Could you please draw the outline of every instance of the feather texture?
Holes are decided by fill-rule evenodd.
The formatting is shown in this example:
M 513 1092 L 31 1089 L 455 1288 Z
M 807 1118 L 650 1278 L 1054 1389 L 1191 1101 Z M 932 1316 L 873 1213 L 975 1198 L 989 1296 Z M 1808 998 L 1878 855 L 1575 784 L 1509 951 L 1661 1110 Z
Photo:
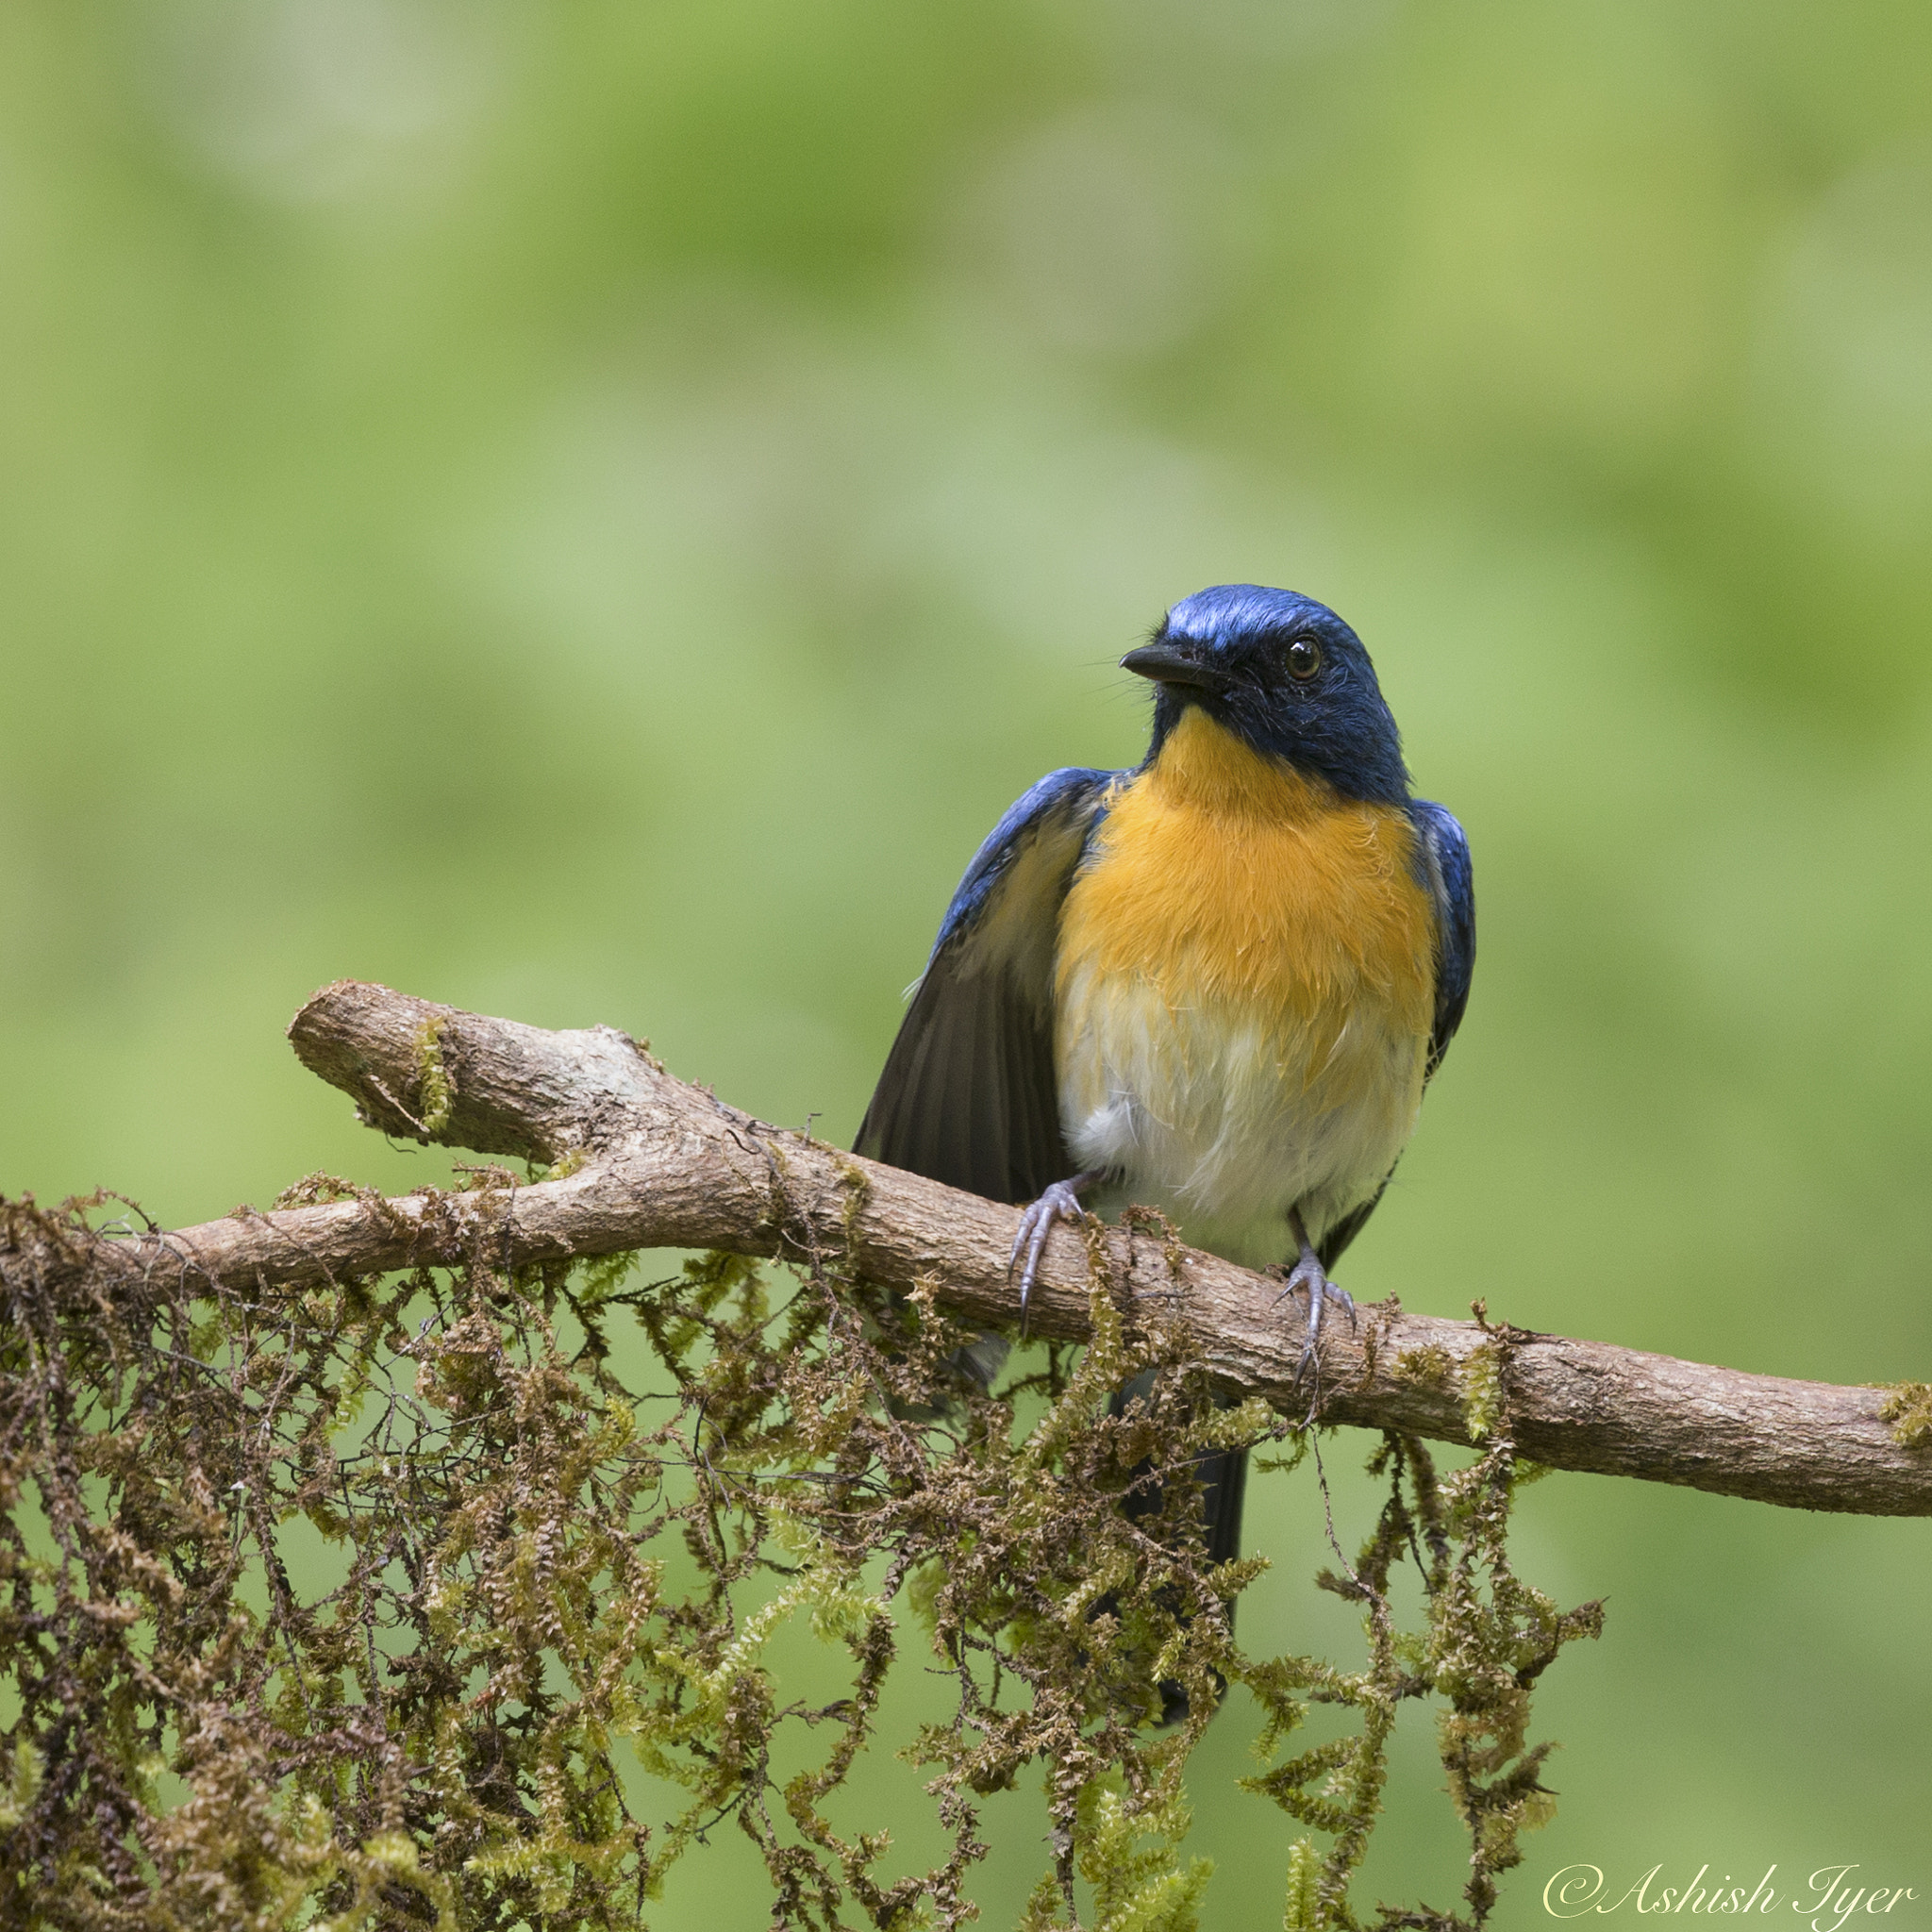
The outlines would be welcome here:
M 1437 937 L 1434 979 L 1434 1015 L 1426 1074 L 1432 1078 L 1463 1018 L 1472 984 L 1475 941 L 1473 870 L 1469 845 L 1461 825 L 1444 807 L 1428 801 L 1412 801 L 1407 809 L 1418 833 L 1418 852 L 1435 912 Z
M 1252 748 L 1195 709 L 1171 732 L 1158 758 L 1118 791 L 1064 906 L 1058 961 L 1059 1091 L 1062 1124 L 1076 1163 L 1120 1174 L 1119 1196 L 1164 1208 L 1192 1241 L 1257 1267 L 1293 1254 L 1287 1215 L 1298 1208 L 1316 1244 L 1377 1195 L 1415 1124 L 1433 1012 L 1435 914 L 1417 862 L 1417 833 L 1405 808 L 1343 798 L 1329 786 Z
M 1475 939 L 1469 850 L 1460 826 L 1442 807 L 1410 799 L 1398 735 L 1359 640 L 1331 610 L 1289 591 L 1221 585 L 1174 607 L 1151 645 L 1123 662 L 1160 681 L 1147 761 L 1130 774 L 1069 768 L 1041 780 L 996 824 L 961 879 L 861 1126 L 857 1151 L 998 1201 L 1028 1203 L 1079 1169 L 1108 1175 L 1089 1204 L 1104 1213 L 1135 1201 L 1167 1209 L 1191 1242 L 1258 1267 L 1292 1255 L 1289 1213 L 1298 1209 L 1325 1268 L 1342 1253 L 1378 1204 L 1468 999 Z M 1200 1457 L 1206 1533 L 1216 1561 L 1238 1556 L 1245 1452 Z
M 1114 773 L 1068 768 L 1040 781 L 1006 814 L 977 853 L 953 900 L 856 1141 L 858 1152 L 997 1201 L 1028 1202 L 1071 1173 L 1061 1130 L 1054 1053 L 1054 953 L 1060 906 Z

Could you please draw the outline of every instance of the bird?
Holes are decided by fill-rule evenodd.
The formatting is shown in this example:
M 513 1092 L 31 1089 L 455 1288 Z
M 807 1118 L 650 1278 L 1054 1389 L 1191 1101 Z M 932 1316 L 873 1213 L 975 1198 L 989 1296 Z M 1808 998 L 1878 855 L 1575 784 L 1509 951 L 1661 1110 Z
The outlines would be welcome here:
M 1264 586 L 1228 583 L 1183 598 L 1120 664 L 1154 687 L 1151 738 L 1141 763 L 1128 770 L 1062 768 L 1036 782 L 1001 818 L 971 861 L 950 903 L 857 1136 L 856 1152 L 1024 1210 L 1012 1248 L 1023 1320 L 1041 1253 L 1056 1224 L 1139 1205 L 1164 1212 L 1188 1243 L 1276 1275 L 1306 1306 L 1297 1383 L 1313 1363 L 1327 1309 L 1355 1320 L 1354 1302 L 1330 1273 L 1380 1202 L 1467 1004 L 1475 952 L 1473 875 L 1467 836 L 1445 807 L 1412 796 L 1399 733 L 1362 641 L 1334 610 L 1306 595 Z M 1234 1448 L 1199 1458 L 1207 1550 L 1216 1563 L 1239 1556 L 1247 1451 Z M 990 1385 L 1005 1345 L 986 1337 L 961 1364 Z

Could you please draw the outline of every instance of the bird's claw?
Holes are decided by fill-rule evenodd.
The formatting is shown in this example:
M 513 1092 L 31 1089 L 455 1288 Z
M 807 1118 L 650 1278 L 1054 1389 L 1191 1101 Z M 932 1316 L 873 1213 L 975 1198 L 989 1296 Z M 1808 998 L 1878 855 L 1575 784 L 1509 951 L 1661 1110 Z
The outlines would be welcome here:
M 1304 1348 L 1293 1379 L 1297 1385 L 1314 1358 L 1325 1305 L 1331 1301 L 1338 1303 L 1348 1317 L 1353 1329 L 1357 1324 L 1356 1306 L 1348 1292 L 1329 1277 L 1312 1249 L 1306 1250 L 1285 1280 L 1276 1303 L 1291 1296 L 1298 1288 L 1307 1290 L 1308 1303 Z
M 1029 1296 L 1044 1244 L 1057 1222 L 1078 1223 L 1084 1212 L 1077 1194 L 1078 1181 L 1057 1181 L 1024 1209 L 1009 1257 L 1008 1276 L 1016 1266 L 1021 1268 L 1019 1290 L 1021 1334 L 1024 1339 Z

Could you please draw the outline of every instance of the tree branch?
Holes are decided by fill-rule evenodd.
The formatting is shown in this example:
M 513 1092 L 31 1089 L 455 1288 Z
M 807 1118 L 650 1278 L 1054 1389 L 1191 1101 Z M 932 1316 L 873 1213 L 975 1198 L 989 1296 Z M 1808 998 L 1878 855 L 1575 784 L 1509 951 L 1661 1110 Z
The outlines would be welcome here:
M 507 1264 L 650 1247 L 721 1248 L 761 1257 L 838 1256 L 865 1277 L 892 1290 L 930 1281 L 941 1303 L 974 1323 L 1010 1326 L 1020 1312 L 1008 1264 L 1017 1212 L 754 1119 L 667 1074 L 644 1048 L 616 1030 L 548 1031 L 443 1008 L 373 985 L 342 981 L 315 994 L 289 1029 L 303 1064 L 356 1098 L 363 1121 L 391 1135 L 543 1161 L 565 1171 L 540 1183 L 248 1213 L 144 1240 L 145 1264 L 170 1257 L 218 1282 L 295 1281 L 491 1257 Z M 1522 1454 L 1558 1468 L 1661 1481 L 1793 1507 L 1889 1515 L 1932 1515 L 1932 1447 L 1902 1445 L 1881 1412 L 1885 1391 L 1768 1377 L 1593 1342 L 1409 1314 L 1393 1299 L 1362 1307 L 1357 1330 L 1331 1320 L 1321 1347 L 1320 1419 L 1469 1442 L 1464 1399 L 1478 1349 L 1501 1357 L 1514 1438 Z M 1308 1390 L 1294 1383 L 1302 1324 L 1269 1278 L 1124 1226 L 1102 1237 L 1114 1291 L 1124 1307 L 1175 1302 L 1216 1381 L 1231 1395 L 1259 1394 L 1288 1414 L 1307 1408 Z M 1030 1305 L 1033 1331 L 1076 1341 L 1087 1334 L 1090 1257 L 1079 1236 L 1064 1229 L 1050 1240 Z

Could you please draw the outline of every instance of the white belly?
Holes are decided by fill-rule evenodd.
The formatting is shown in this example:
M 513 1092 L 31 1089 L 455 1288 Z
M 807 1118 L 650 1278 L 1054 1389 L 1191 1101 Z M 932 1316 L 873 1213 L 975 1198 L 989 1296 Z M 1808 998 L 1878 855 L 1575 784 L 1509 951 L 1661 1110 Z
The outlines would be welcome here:
M 1422 1095 L 1426 1041 L 1391 1008 L 1359 998 L 1337 1024 L 1315 1024 L 1229 1006 L 1171 1007 L 1154 982 L 1076 971 L 1061 991 L 1057 1053 L 1063 1131 L 1079 1168 L 1118 1170 L 1123 1181 L 1090 1197 L 1094 1209 L 1108 1215 L 1132 1202 L 1159 1208 L 1175 1221 L 1187 1241 L 1250 1266 L 1264 1266 L 1294 1255 L 1287 1216 L 1297 1207 L 1315 1243 L 1345 1214 L 1376 1193 L 1412 1132 Z

